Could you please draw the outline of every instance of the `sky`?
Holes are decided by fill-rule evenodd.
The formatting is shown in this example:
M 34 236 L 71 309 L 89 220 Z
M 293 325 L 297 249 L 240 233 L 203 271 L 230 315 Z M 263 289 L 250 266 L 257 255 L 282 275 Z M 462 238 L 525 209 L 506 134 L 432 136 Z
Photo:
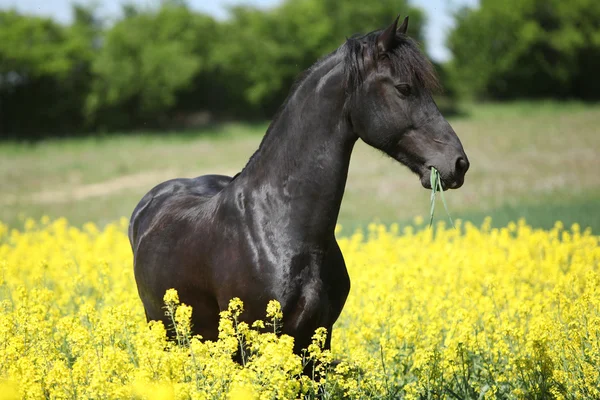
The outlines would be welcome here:
M 445 38 L 452 25 L 452 20 L 451 16 L 452 10 L 464 5 L 473 6 L 477 5 L 478 0 L 412 0 L 411 3 L 424 9 L 427 13 L 428 21 L 426 28 L 426 37 L 429 49 L 429 54 L 435 61 L 445 61 L 450 58 L 450 54 L 445 46 Z M 13 8 L 21 12 L 53 17 L 58 20 L 66 23 L 71 20 L 71 4 L 73 0 L 0 0 L 0 9 Z M 247 4 L 265 8 L 272 7 L 278 4 L 280 0 L 188 0 L 187 3 L 194 9 L 208 13 L 219 19 L 227 18 L 227 6 L 233 4 Z M 99 5 L 99 11 L 102 16 L 111 17 L 117 17 L 124 0 L 92 0 Z M 158 5 L 161 0 L 131 0 L 128 2 L 144 5 Z M 79 0 L 80 3 L 86 3 L 86 0 Z

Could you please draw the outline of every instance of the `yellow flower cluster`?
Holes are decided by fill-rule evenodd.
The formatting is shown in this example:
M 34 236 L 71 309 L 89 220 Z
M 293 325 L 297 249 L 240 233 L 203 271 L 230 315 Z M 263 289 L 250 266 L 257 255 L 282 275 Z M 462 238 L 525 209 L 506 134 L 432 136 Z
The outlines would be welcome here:
M 98 399 L 187 399 L 436 398 L 556 398 L 573 399 L 600 398 L 600 238 L 574 225 L 568 231 L 559 223 L 549 231 L 533 229 L 522 221 L 492 230 L 489 219 L 481 227 L 457 223 L 459 229 L 446 229 L 442 223 L 434 230 L 370 225 L 367 230 L 339 240 L 352 279 L 352 289 L 341 317 L 334 327 L 332 352 L 323 349 L 327 331 L 318 329 L 311 344 L 301 356 L 293 354 L 293 338 L 276 335 L 286 320 L 277 301 L 269 303 L 264 320 L 249 325 L 242 321 L 243 303 L 235 298 L 221 314 L 218 342 L 204 342 L 190 334 L 191 307 L 181 303 L 175 290 L 165 292 L 165 311 L 173 324 L 147 323 L 133 278 L 131 250 L 125 234 L 126 220 L 100 230 L 91 223 L 78 230 L 63 220 L 44 220 L 27 222 L 21 232 L 0 224 L 0 392 L 5 398 Z M 172 330 L 175 340 L 167 340 L 167 330 Z

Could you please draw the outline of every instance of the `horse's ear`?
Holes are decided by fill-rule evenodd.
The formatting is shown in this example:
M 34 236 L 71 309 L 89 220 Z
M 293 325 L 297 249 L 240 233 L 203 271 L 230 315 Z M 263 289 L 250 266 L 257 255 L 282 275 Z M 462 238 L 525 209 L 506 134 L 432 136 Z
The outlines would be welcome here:
M 400 27 L 398 27 L 397 31 L 403 34 L 406 34 L 407 30 L 409 17 L 407 16 L 406 16 L 402 23 Z
M 394 22 L 384 31 L 378 36 L 377 41 L 377 45 L 380 52 L 383 53 L 387 52 L 393 49 L 396 43 L 395 37 L 397 29 L 397 25 L 400 15 L 398 15 Z

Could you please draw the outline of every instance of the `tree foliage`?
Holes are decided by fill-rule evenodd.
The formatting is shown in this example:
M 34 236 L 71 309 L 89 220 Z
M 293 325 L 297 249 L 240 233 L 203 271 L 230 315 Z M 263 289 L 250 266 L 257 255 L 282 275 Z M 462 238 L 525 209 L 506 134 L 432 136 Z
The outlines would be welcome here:
M 244 6 L 232 7 L 228 20 L 219 21 L 190 9 L 183 0 L 168 0 L 153 8 L 141 8 L 125 2 L 121 18 L 110 25 L 99 19 L 93 7 L 73 6 L 73 22 L 65 26 L 46 18 L 23 15 L 13 11 L 0 11 L 0 134 L 21 137 L 42 136 L 50 133 L 71 134 L 84 131 L 162 127 L 183 116 L 203 110 L 221 118 L 270 118 L 283 101 L 291 85 L 298 75 L 318 59 L 341 45 L 347 36 L 386 27 L 398 13 L 410 15 L 410 34 L 419 40 L 423 39 L 424 12 L 409 5 L 407 0 L 383 0 L 378 2 L 321 0 L 285 0 L 279 6 L 265 10 Z
M 455 84 L 464 91 L 472 94 L 500 99 L 531 97 L 544 97 L 596 99 L 600 98 L 600 81 L 595 77 L 600 69 L 600 2 L 593 0 L 507 0 L 500 2 L 493 0 L 482 0 L 478 9 L 462 9 L 456 16 L 456 29 L 450 34 L 448 45 L 454 56 L 452 67 Z
M 163 113 L 175 104 L 177 93 L 192 81 L 194 77 L 206 68 L 209 61 L 209 51 L 214 39 L 215 22 L 209 17 L 194 13 L 185 7 L 168 5 L 157 11 L 142 11 L 126 17 L 117 23 L 105 34 L 102 48 L 93 63 L 94 83 L 92 90 L 88 97 L 87 110 L 90 115 L 97 118 L 103 110 L 121 111 L 121 117 L 131 119 L 135 122 L 140 122 L 147 118 Z
M 75 73 L 80 64 L 85 61 L 85 56 L 77 41 L 71 41 L 73 28 L 64 27 L 46 18 L 23 16 L 11 11 L 0 13 L 0 110 L 2 114 L 0 121 L 0 130 L 32 133 L 42 126 L 52 127 L 58 129 L 62 128 L 67 121 L 62 120 L 63 115 L 77 112 L 74 102 L 78 94 L 70 77 L 71 72 Z M 62 98 L 68 97 L 69 101 L 55 102 L 54 96 Z M 71 115 L 76 120 L 78 115 Z

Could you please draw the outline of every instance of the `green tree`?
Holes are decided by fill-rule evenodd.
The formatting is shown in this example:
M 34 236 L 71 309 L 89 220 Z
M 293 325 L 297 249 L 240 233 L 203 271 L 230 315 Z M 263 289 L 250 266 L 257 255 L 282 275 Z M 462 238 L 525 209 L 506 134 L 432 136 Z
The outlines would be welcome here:
M 238 88 L 242 88 L 249 103 L 261 109 L 265 116 L 270 116 L 282 102 L 296 77 L 321 57 L 343 44 L 345 38 L 356 33 L 365 33 L 385 27 L 391 23 L 398 13 L 410 15 L 409 33 L 419 41 L 423 38 L 422 29 L 424 21 L 424 15 L 422 11 L 408 5 L 408 1 L 385 0 L 374 2 L 366 2 L 362 0 L 350 0 L 342 2 L 331 0 L 286 0 L 278 7 L 265 11 L 246 6 L 231 8 L 231 19 L 223 24 L 221 36 L 225 41 L 214 56 L 215 63 L 232 75 L 231 81 L 236 83 Z
M 461 88 L 463 92 L 482 97 L 505 99 L 523 97 L 574 97 L 592 99 L 600 99 L 600 82 L 595 76 L 600 68 L 600 2 L 593 0 L 574 0 L 570 1 L 548 0 L 508 0 L 500 2 L 492 0 L 482 0 L 478 9 L 461 9 L 456 16 L 456 27 L 450 34 L 448 43 L 454 57 L 451 66 L 456 88 Z
M 81 128 L 82 116 L 80 102 L 77 98 L 81 91 L 74 76 L 80 76 L 90 58 L 89 43 L 84 42 L 86 37 L 81 31 L 82 26 L 78 18 L 72 27 L 65 27 L 49 19 L 22 15 L 14 11 L 0 11 L 0 114 L 0 130 L 4 136 L 28 135 L 45 133 L 68 132 Z M 82 17 L 85 9 L 76 7 Z
M 133 123 L 154 123 L 167 115 L 168 111 L 176 104 L 178 92 L 190 85 L 196 75 L 208 66 L 209 52 L 214 40 L 216 22 L 210 17 L 195 13 L 183 5 L 169 3 L 157 10 L 139 10 L 135 12 L 130 11 L 126 17 L 118 22 L 104 35 L 102 49 L 93 62 L 93 70 L 95 81 L 87 103 L 88 115 L 99 124 L 107 123 L 125 128 Z

